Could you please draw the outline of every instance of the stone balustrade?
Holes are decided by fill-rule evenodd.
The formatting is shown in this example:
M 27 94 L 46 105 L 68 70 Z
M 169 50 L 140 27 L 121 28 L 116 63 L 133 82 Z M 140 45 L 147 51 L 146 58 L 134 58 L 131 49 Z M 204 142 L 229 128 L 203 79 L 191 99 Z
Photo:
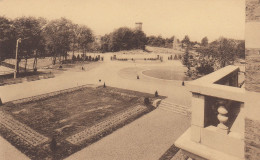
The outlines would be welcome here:
M 244 88 L 239 88 L 238 79 L 239 67 L 233 66 L 228 66 L 203 77 L 191 82 L 187 85 L 192 93 L 192 105 L 191 110 L 192 114 L 191 119 L 191 126 L 175 143 L 176 146 L 182 149 L 185 154 L 194 159 L 237 159 L 241 160 L 244 159 L 244 130 L 245 126 L 244 121 L 244 108 L 245 98 L 244 94 L 245 92 Z

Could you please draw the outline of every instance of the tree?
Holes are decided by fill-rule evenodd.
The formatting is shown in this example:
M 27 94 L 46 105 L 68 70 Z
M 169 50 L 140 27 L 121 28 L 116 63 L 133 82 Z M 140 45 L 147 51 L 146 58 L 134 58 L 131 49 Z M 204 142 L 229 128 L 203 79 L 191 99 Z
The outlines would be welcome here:
M 198 56 L 193 61 L 191 69 L 188 73 L 189 76 L 195 76 L 193 77 L 205 75 L 210 73 L 221 68 L 234 63 L 235 60 L 238 56 L 238 54 L 242 54 L 244 45 L 242 40 L 238 45 L 236 40 L 229 39 L 225 38 L 219 38 L 218 40 L 211 42 L 209 45 L 205 46 L 201 46 L 198 50 L 197 48 Z M 237 53 L 238 51 L 239 49 L 242 53 Z
M 208 45 L 208 39 L 209 38 L 205 37 L 201 40 L 201 46 L 207 47 L 206 46 Z
M 107 34 L 101 37 L 101 52 L 108 52 L 109 50 L 110 37 L 111 36 Z
M 15 49 L 15 41 L 14 32 L 14 28 L 11 21 L 9 19 L 0 16 L 0 61 L 5 60 L 3 59 L 14 57 Z
M 143 32 L 144 31 L 133 30 L 126 27 L 122 27 L 109 34 L 102 37 L 101 40 L 101 48 L 102 52 L 111 51 L 113 52 L 122 50 L 139 49 L 144 49 L 145 45 L 147 41 L 146 36 Z
M 181 41 L 182 45 L 183 47 L 185 43 L 186 46 L 188 46 L 190 45 L 190 39 L 188 35 L 185 35 L 184 39 Z
M 94 37 L 92 32 L 87 26 L 83 25 L 82 25 L 78 27 L 78 33 L 77 38 L 79 47 L 82 51 L 85 59 L 85 55 L 88 47 L 90 43 L 94 42 Z
M 190 67 L 190 63 L 191 65 L 189 58 L 190 57 L 189 52 L 189 47 L 187 47 L 184 54 L 182 61 L 183 65 L 187 66 L 188 70 Z
M 218 62 L 220 66 L 220 68 L 225 67 L 227 65 L 233 64 L 235 59 L 236 50 L 235 47 L 236 45 L 234 41 L 226 39 L 227 38 L 220 38 L 219 42 L 218 51 L 216 55 L 215 55 Z
M 22 42 L 22 43 L 19 44 L 19 48 L 17 66 L 19 66 L 19 63 L 21 59 L 25 59 L 25 70 L 26 72 L 27 62 L 28 58 L 34 57 L 37 53 L 38 52 L 43 52 L 44 48 L 44 44 L 45 44 L 43 36 L 41 32 L 42 32 L 42 27 L 39 20 L 33 17 L 22 17 L 14 20 L 13 22 L 15 34 L 15 38 L 16 40 L 20 38 L 21 38 Z
M 56 62 L 56 57 L 58 56 L 61 63 L 61 57 L 63 57 L 63 59 L 67 59 L 67 52 L 70 51 L 70 47 L 73 40 L 73 33 L 74 35 L 73 28 L 73 23 L 69 20 L 65 18 L 61 18 L 52 21 L 48 23 L 45 29 L 46 40 L 48 51 L 52 54 L 53 58 L 53 64 L 57 63 Z
M 146 35 L 145 35 L 143 31 L 139 30 L 134 30 L 133 33 L 133 37 L 131 41 L 132 45 L 131 47 L 137 49 L 143 49 L 143 50 L 145 49 L 145 45 L 147 41 Z
M 239 43 L 237 46 L 236 53 L 239 59 L 240 58 L 245 59 L 245 41 L 244 40 L 240 42 Z

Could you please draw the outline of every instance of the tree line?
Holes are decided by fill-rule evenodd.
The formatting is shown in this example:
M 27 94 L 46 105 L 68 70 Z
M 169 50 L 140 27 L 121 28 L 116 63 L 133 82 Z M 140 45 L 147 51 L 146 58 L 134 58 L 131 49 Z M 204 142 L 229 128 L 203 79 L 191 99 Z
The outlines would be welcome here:
M 147 39 L 147 45 L 156 47 L 171 48 L 173 47 L 173 42 L 175 38 L 173 35 L 171 38 L 164 38 L 161 36 L 148 36 Z M 178 38 L 177 41 L 179 41 Z
M 53 56 L 53 64 L 55 64 L 57 60 L 61 61 L 66 60 L 69 52 L 72 52 L 73 56 L 75 52 L 82 52 L 84 57 L 88 51 L 95 52 L 114 52 L 122 50 L 139 49 L 145 49 L 146 41 L 147 41 L 146 36 L 143 31 L 131 29 L 126 27 L 119 28 L 109 34 L 102 36 L 100 42 L 95 41 L 95 36 L 90 28 L 85 25 L 74 24 L 71 20 L 65 18 L 61 18 L 49 21 L 44 18 L 26 17 L 21 17 L 13 19 L 9 19 L 0 15 L 0 62 L 8 58 L 15 58 L 16 48 L 16 43 L 20 41 L 17 40 L 21 38 L 21 43 L 19 43 L 18 58 L 18 64 L 23 58 L 27 62 L 28 59 L 34 57 L 37 62 L 37 57 Z
M 114 52 L 122 50 L 141 49 L 145 50 L 145 46 L 147 41 L 146 35 L 143 31 L 134 29 L 131 29 L 126 27 L 122 27 L 118 29 L 117 29 L 114 31 L 101 37 L 101 46 L 100 50 L 103 52 Z
M 77 50 L 85 53 L 88 47 L 88 45 L 94 41 L 94 36 L 91 30 L 87 26 L 75 24 L 71 21 L 65 18 L 62 18 L 49 21 L 43 18 L 27 17 L 23 17 L 17 18 L 12 20 L 4 17 L 0 17 L 0 60 L 2 61 L 7 58 L 14 58 L 15 56 L 16 45 L 18 42 L 18 65 L 22 58 L 27 62 L 27 59 L 34 57 L 49 56 L 53 56 L 53 63 L 56 64 L 56 58 L 62 59 L 66 59 L 69 51 L 73 51 Z

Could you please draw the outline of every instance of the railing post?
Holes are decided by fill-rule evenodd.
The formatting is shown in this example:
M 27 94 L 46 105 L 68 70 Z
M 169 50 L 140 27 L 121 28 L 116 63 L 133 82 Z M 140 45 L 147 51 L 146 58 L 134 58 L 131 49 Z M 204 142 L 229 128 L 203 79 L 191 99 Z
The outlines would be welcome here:
M 227 117 L 228 111 L 226 107 L 227 107 L 227 101 L 223 100 L 219 100 L 217 101 L 218 105 L 218 110 L 217 108 L 218 113 L 217 117 L 220 123 L 219 123 L 217 127 L 218 127 L 218 131 L 225 134 L 228 134 L 229 130 L 228 126 L 226 124 L 228 120 L 228 115 Z

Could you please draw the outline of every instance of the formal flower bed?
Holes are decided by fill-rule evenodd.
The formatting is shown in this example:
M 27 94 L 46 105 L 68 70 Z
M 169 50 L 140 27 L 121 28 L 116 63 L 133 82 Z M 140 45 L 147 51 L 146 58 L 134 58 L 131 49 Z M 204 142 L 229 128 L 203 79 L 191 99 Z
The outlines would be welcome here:
M 4 104 L 0 109 L 0 116 L 1 120 L 0 127 L 0 134 L 13 145 L 32 159 L 62 159 L 74 153 L 98 140 L 103 137 L 111 133 L 115 130 L 127 124 L 146 113 L 151 111 L 152 107 L 144 105 L 144 98 L 147 97 L 152 101 L 156 98 L 153 94 L 149 94 L 109 87 L 93 87 L 87 85 L 37 96 L 18 100 Z

